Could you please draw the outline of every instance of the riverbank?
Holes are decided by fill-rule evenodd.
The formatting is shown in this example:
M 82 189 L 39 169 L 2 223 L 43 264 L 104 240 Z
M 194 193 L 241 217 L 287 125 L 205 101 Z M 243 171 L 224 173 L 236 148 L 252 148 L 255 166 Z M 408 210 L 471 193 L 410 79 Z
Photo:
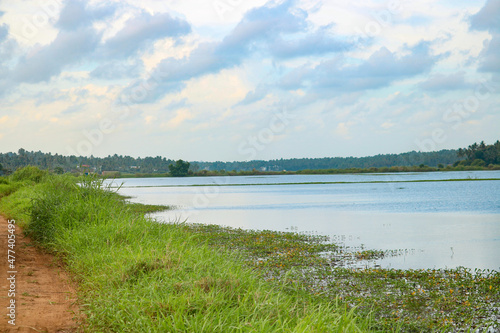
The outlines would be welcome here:
M 8 182 L 0 186 L 0 193 L 12 192 L 0 201 L 0 209 L 25 224 L 27 232 L 46 248 L 59 254 L 66 263 L 69 273 L 79 281 L 79 298 L 84 306 L 81 311 L 87 318 L 85 326 L 88 331 L 198 331 L 203 332 L 260 331 L 307 332 L 311 331 L 450 332 L 484 329 L 500 325 L 500 273 L 495 271 L 445 270 L 408 270 L 352 269 L 345 266 L 346 261 L 366 260 L 398 254 L 367 249 L 349 251 L 330 242 L 327 237 L 284 232 L 254 231 L 193 224 L 160 224 L 143 217 L 145 211 L 161 209 L 166 207 L 146 207 L 128 204 L 103 186 L 102 180 L 90 178 L 83 179 L 81 186 L 76 186 L 74 178 L 65 176 L 31 177 L 27 172 L 22 183 Z
M 350 332 L 369 331 L 369 319 L 355 318 L 352 312 L 337 304 L 316 299 L 294 284 L 284 282 L 276 283 L 267 282 L 244 263 L 241 255 L 227 249 L 215 248 L 200 239 L 197 233 L 188 232 L 180 225 L 159 224 L 145 218 L 143 209 L 138 210 L 110 191 L 104 191 L 101 180 L 85 178 L 78 187 L 73 177 L 44 175 L 39 179 L 26 173 L 16 184 L 7 180 L 0 187 L 0 193 L 13 192 L 0 200 L 0 210 L 26 227 L 25 231 L 47 250 L 58 254 L 65 263 L 69 274 L 78 281 L 78 297 L 81 304 L 81 312 L 86 318 L 83 329 L 91 331 L 122 332 L 126 331 L 213 332 L 242 331 L 304 332 L 309 331 Z

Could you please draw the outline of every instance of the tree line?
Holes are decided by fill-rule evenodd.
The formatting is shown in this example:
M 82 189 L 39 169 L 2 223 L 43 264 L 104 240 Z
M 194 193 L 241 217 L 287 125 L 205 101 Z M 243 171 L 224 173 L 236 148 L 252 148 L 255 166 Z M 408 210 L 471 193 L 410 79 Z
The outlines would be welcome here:
M 106 157 L 82 156 L 66 156 L 57 154 L 45 153 L 38 151 L 28 151 L 22 148 L 17 152 L 0 153 L 0 169 L 5 173 L 11 172 L 28 165 L 36 166 L 42 169 L 47 169 L 56 173 L 75 172 L 81 172 L 85 170 L 91 172 L 100 173 L 108 171 L 117 171 L 123 173 L 165 173 L 169 172 L 169 165 L 176 162 L 174 160 L 159 156 L 153 157 L 137 158 L 115 154 Z
M 414 151 L 398 154 L 381 154 L 373 156 L 363 157 L 336 157 L 314 158 L 303 158 L 264 160 L 256 160 L 243 162 L 239 161 L 233 162 L 195 162 L 198 166 L 200 170 L 224 170 L 247 171 L 253 170 L 266 171 L 297 171 L 307 169 L 313 170 L 324 169 L 342 169 L 359 168 L 363 169 L 401 166 L 404 167 L 424 165 L 434 167 L 438 167 L 439 164 L 447 165 L 452 164 L 460 159 L 457 155 L 457 150 L 442 150 L 433 152 L 418 152 Z
M 475 143 L 466 148 L 443 150 L 431 152 L 418 152 L 414 151 L 398 154 L 382 154 L 365 157 L 337 157 L 280 159 L 224 162 L 220 161 L 212 162 L 187 162 L 180 160 L 169 159 L 159 156 L 153 157 L 137 158 L 115 154 L 104 157 L 67 156 L 56 154 L 28 151 L 22 148 L 17 152 L 0 153 L 0 174 L 8 174 L 24 166 L 31 165 L 57 173 L 73 172 L 77 173 L 88 172 L 102 174 L 108 172 L 114 172 L 123 175 L 149 175 L 149 174 L 178 176 L 211 174 L 215 172 L 264 172 L 278 172 L 289 171 L 294 172 L 302 170 L 367 169 L 406 167 L 414 166 L 440 168 L 450 165 L 457 166 L 484 166 L 500 164 L 500 140 L 489 146 L 484 141 L 479 144 Z
M 484 166 L 492 164 L 500 164 L 500 141 L 498 140 L 493 144 L 487 146 L 483 140 L 479 144 L 475 143 L 471 145 L 464 149 L 460 148 L 457 153 L 459 157 L 464 158 L 465 156 L 465 160 L 459 162 L 458 164 L 465 165 L 473 165 Z

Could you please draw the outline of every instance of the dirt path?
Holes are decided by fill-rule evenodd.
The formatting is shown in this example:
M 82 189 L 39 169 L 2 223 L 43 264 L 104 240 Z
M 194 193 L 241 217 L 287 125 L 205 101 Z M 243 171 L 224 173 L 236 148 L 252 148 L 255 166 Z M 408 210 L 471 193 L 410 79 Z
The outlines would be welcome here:
M 14 257 L 8 257 L 9 243 L 8 237 L 9 233 L 8 222 L 4 217 L 0 215 L 0 332 L 75 332 L 77 325 L 74 319 L 77 310 L 75 290 L 65 272 L 53 257 L 35 248 L 29 238 L 24 237 L 19 226 L 15 225 L 15 253 L 9 252 Z M 15 299 L 15 326 L 8 322 L 12 319 L 7 315 L 13 310 L 11 303 Z M 13 286 L 15 290 L 15 298 L 12 294 Z

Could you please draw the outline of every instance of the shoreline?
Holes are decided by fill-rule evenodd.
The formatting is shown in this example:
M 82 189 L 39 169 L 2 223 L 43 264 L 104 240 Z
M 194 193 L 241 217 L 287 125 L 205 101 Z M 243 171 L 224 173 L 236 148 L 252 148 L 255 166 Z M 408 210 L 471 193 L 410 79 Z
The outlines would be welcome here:
M 244 184 L 246 183 L 238 184 L 198 184 L 186 185 L 182 184 L 178 185 L 156 185 L 134 186 L 113 186 L 110 188 L 144 188 L 167 187 L 201 187 L 222 186 L 261 186 L 284 185 L 312 185 L 345 184 L 373 184 L 396 183 L 421 183 L 432 182 L 475 181 L 499 181 L 500 178 L 485 178 L 481 179 L 452 179 L 430 180 L 416 180 L 396 181 L 398 180 L 390 181 L 370 181 L 348 182 L 308 182 L 286 183 L 266 183 Z M 164 177 L 167 178 L 173 178 L 171 177 Z
M 234 171 L 219 170 L 205 171 L 207 170 L 191 172 L 183 177 L 202 177 L 225 176 L 235 177 L 246 176 L 266 176 L 289 175 L 332 175 L 355 174 L 390 174 L 413 173 L 453 172 L 482 171 L 496 171 L 500 170 L 500 166 L 496 165 L 492 167 L 463 166 L 439 168 L 437 167 L 388 167 L 376 167 L 365 169 L 361 168 L 343 169 L 313 169 L 293 171 Z M 165 177 L 174 178 L 168 173 L 123 173 L 116 171 L 118 175 L 113 178 L 161 178 Z

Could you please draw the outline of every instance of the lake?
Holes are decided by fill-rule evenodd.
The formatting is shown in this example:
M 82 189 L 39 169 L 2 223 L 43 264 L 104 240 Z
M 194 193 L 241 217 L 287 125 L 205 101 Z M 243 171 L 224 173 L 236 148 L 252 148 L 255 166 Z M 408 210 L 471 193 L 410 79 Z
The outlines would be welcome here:
M 142 178 L 120 179 L 114 182 L 123 184 L 118 193 L 132 197 L 131 201 L 150 204 L 174 205 L 179 209 L 150 215 L 160 221 L 185 221 L 196 223 L 215 224 L 239 228 L 303 232 L 330 236 L 333 241 L 352 247 L 363 246 L 368 249 L 393 250 L 404 250 L 405 255 L 384 258 L 372 263 L 387 268 L 412 269 L 463 267 L 500 270 L 500 180 L 472 180 L 493 178 L 500 179 L 500 171 L 476 171 L 469 172 L 396 173 L 384 174 L 303 175 L 165 178 Z M 464 179 L 461 181 L 441 181 L 448 179 Z

